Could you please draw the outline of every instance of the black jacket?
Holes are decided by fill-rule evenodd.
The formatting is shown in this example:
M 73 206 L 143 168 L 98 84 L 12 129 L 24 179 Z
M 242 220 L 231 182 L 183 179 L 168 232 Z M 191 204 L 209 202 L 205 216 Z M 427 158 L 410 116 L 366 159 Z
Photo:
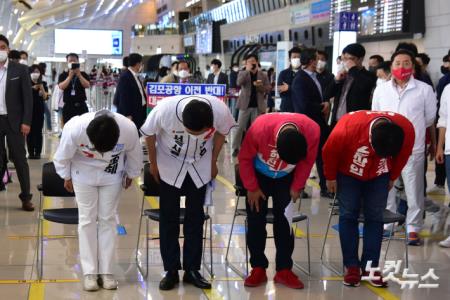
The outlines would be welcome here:
M 317 73 L 317 78 L 319 81 L 321 85 L 323 92 L 324 90 L 324 93 L 334 80 L 334 75 L 326 69 L 321 73 Z M 329 100 L 329 98 L 325 98 L 324 100 Z
M 142 126 L 145 120 L 146 114 L 146 110 L 142 103 L 142 97 L 140 89 L 144 87 L 139 87 L 133 75 L 130 70 L 125 70 L 127 71 L 123 72 L 119 80 L 116 90 L 115 98 L 115 102 L 117 102 L 117 112 L 125 116 L 131 116 L 133 121 L 138 129 Z M 143 92 L 145 98 L 145 89 Z
M 316 84 L 309 74 L 302 70 L 300 70 L 295 77 L 290 88 L 291 92 L 291 98 L 294 109 L 294 112 L 304 114 L 313 120 L 321 127 L 326 126 L 326 121 L 322 113 L 322 96 Z
M 227 91 L 228 89 L 228 77 L 225 73 L 221 72 L 219 73 L 219 77 L 217 83 L 218 84 L 225 84 L 227 87 Z M 206 83 L 209 84 L 214 84 L 214 79 L 215 75 L 213 74 L 209 74 Z
M 294 112 L 294 109 L 291 98 L 292 88 L 292 84 L 293 80 L 297 73 L 293 71 L 291 67 L 280 72 L 277 82 L 277 86 L 281 86 L 284 82 L 285 83 L 289 86 L 289 90 L 285 92 L 280 93 L 281 101 L 280 110 L 283 112 Z
M 354 77 L 354 79 L 349 89 L 346 100 L 346 111 L 347 113 L 360 110 L 371 110 L 371 102 L 373 90 L 376 86 L 376 76 L 364 68 L 360 69 L 354 67 L 348 71 L 348 76 Z M 325 93 L 325 100 L 334 97 L 334 104 L 331 119 L 333 125 L 336 121 L 336 117 L 340 99 L 344 86 L 345 80 L 340 81 L 333 81 L 327 89 Z

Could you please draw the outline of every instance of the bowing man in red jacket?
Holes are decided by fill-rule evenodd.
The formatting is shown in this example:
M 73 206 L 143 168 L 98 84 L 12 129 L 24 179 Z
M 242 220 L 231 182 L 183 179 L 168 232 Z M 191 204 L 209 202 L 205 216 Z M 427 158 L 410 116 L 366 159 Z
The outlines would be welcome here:
M 266 199 L 271 196 L 273 200 L 274 228 L 274 234 L 276 249 L 276 273 L 274 281 L 292 288 L 300 289 L 305 286 L 291 270 L 293 262 L 291 257 L 294 249 L 294 237 L 284 213 L 291 200 L 296 201 L 304 187 L 316 158 L 320 134 L 319 126 L 312 120 L 305 115 L 290 113 L 273 113 L 260 116 L 255 120 L 246 134 L 238 157 L 241 177 L 248 194 L 246 205 L 248 220 L 248 228 L 247 237 L 250 254 L 250 262 L 253 269 L 250 276 L 245 279 L 245 287 L 255 287 L 267 282 L 266 269 L 269 264 L 264 252 L 267 233 L 265 229 L 268 206 Z
M 371 262 L 371 267 L 378 267 L 383 231 L 382 217 L 387 203 L 388 192 L 392 188 L 394 180 L 398 178 L 403 168 L 411 155 L 415 137 L 414 128 L 411 122 L 402 115 L 390 112 L 362 111 L 346 114 L 337 124 L 323 148 L 324 171 L 329 191 L 337 194 L 340 212 L 339 221 L 339 232 L 344 263 L 346 270 L 343 283 L 348 286 L 359 286 L 361 279 L 361 270 L 364 277 L 368 274 L 366 270 L 367 263 Z M 365 217 L 362 258 L 358 258 L 358 245 L 359 241 L 358 220 L 361 209 Z M 368 280 L 371 285 L 378 287 L 386 287 L 387 283 L 383 282 L 380 272 L 375 272 L 375 278 Z

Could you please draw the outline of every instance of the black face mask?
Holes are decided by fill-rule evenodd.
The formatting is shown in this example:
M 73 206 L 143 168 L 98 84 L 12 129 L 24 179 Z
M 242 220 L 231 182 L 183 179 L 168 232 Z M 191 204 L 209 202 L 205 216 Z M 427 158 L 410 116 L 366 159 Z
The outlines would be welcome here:
M 369 72 L 376 73 L 376 67 L 369 67 L 368 70 Z
M 449 68 L 447 68 L 443 66 L 441 66 L 441 73 L 444 75 L 448 74 L 450 72 Z

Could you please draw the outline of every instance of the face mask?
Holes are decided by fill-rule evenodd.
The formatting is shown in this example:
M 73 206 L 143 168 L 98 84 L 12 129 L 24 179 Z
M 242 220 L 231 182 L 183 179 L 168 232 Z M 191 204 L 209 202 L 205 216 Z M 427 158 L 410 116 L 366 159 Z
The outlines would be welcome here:
M 186 70 L 182 70 L 178 72 L 178 76 L 183 79 L 184 79 L 190 76 L 189 72 Z
M 5 50 L 1 51 L 0 52 L 0 62 L 5 62 L 7 60 L 8 56 L 8 55 L 7 51 L 3 51 Z
M 342 72 L 345 70 L 345 67 L 343 62 L 342 62 L 338 64 L 337 65 L 337 73 Z
M 317 64 L 317 68 L 318 70 L 322 70 L 325 69 L 327 63 L 325 62 L 327 61 L 318 60 Z
M 377 86 L 387 82 L 387 80 L 386 79 L 378 78 L 376 84 Z
M 445 75 L 450 72 L 449 68 L 445 67 L 446 66 L 441 66 L 441 72 L 444 76 Z
M 348 63 L 342 62 L 343 67 L 346 72 L 348 72 L 350 69 L 347 64 Z
M 35 73 L 33 73 L 30 75 L 32 80 L 35 81 L 37 81 L 39 79 L 40 75 L 41 74 Z
M 171 73 L 173 73 L 173 75 L 178 76 L 178 72 L 179 71 L 175 70 Z
M 239 68 L 238 67 L 234 67 L 233 70 L 234 72 L 238 72 L 239 70 Z
M 71 70 L 72 68 L 72 63 L 68 63 L 68 69 Z
M 291 64 L 292 68 L 296 69 L 300 68 L 301 64 L 300 62 L 300 58 L 292 58 L 291 60 Z
M 413 72 L 413 69 L 411 68 L 400 68 L 392 70 L 392 76 L 399 80 L 404 81 L 408 80 L 411 76 Z
M 22 59 L 18 61 L 20 62 L 19 63 L 24 65 L 28 65 L 28 61 L 23 59 Z
M 377 72 L 376 71 L 376 68 L 374 67 L 369 67 L 368 70 L 373 73 Z

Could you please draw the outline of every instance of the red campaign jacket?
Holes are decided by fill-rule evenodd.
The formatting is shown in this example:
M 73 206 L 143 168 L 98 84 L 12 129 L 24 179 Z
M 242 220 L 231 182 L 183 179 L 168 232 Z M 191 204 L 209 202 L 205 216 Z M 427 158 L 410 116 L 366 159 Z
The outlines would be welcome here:
M 320 133 L 320 128 L 316 123 L 305 115 L 294 113 L 271 113 L 259 116 L 253 123 L 246 134 L 238 157 L 240 174 L 244 187 L 250 191 L 256 191 L 259 187 L 256 175 L 256 169 L 260 173 L 271 178 L 280 178 L 294 171 L 294 174 L 291 189 L 299 191 L 304 187 L 317 156 Z M 306 158 L 300 161 L 295 165 L 291 165 L 281 160 L 276 149 L 276 139 L 281 128 L 287 124 L 291 124 L 297 127 L 300 133 L 304 134 L 307 144 L 307 154 Z
M 322 150 L 322 154 L 324 165 L 324 173 L 327 180 L 336 180 L 337 173 L 339 173 L 365 181 L 373 179 L 385 173 L 390 173 L 390 179 L 394 180 L 399 177 L 402 170 L 411 155 L 415 138 L 414 128 L 411 122 L 405 116 L 391 112 L 361 111 L 352 112 L 342 117 L 333 130 Z M 370 127 L 375 119 L 385 118 L 400 126 L 404 132 L 404 139 L 403 146 L 399 154 L 395 157 L 382 158 L 377 156 L 369 141 L 369 137 Z

